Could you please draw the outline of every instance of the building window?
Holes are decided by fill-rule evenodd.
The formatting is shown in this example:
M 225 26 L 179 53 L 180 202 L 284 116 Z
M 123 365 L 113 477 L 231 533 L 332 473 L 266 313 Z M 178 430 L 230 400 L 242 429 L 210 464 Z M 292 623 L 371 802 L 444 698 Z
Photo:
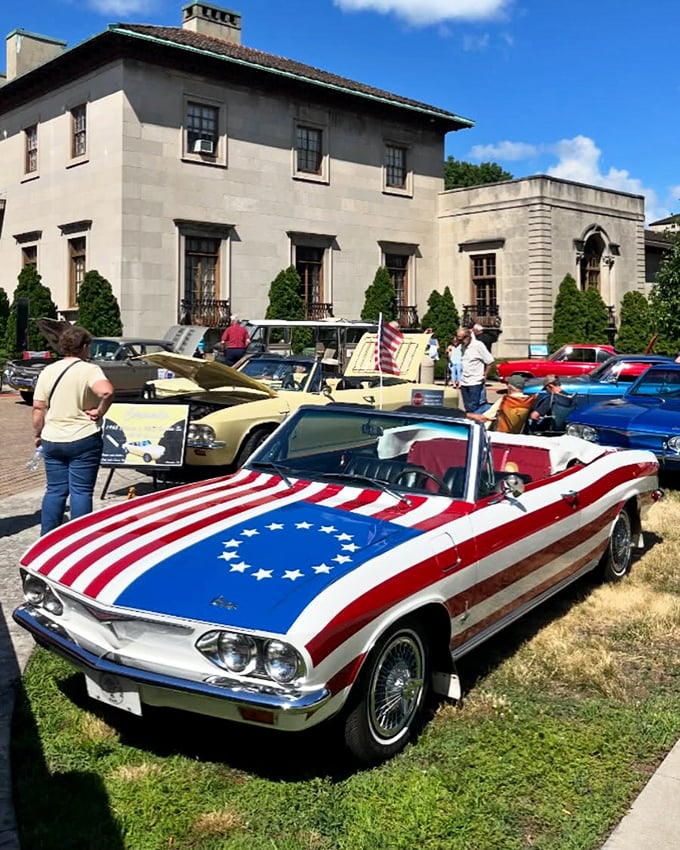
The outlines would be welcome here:
M 217 153 L 219 133 L 219 109 L 214 106 L 189 101 L 187 105 L 186 122 L 186 140 L 188 153 L 202 156 L 215 157 Z
M 86 105 L 81 105 L 76 107 L 71 111 L 72 129 L 71 155 L 73 159 L 85 155 L 87 151 L 87 126 L 86 122 L 87 116 Z
M 471 257 L 471 273 L 473 289 L 473 298 L 477 318 L 482 319 L 498 315 L 497 294 L 496 261 L 496 254 L 485 254 Z
M 214 238 L 187 236 L 185 240 L 185 299 L 192 303 L 198 303 L 219 298 L 220 262 L 220 255 L 221 239 Z
M 303 297 L 307 315 L 313 306 L 324 302 L 323 271 L 325 250 L 320 247 L 297 245 L 295 249 L 295 267 L 301 279 L 301 290 L 300 295 Z
M 33 245 L 29 246 L 23 246 L 21 250 L 22 258 L 22 268 L 31 265 L 37 267 L 37 246 Z
M 320 175 L 322 170 L 323 154 L 323 133 L 321 129 L 298 125 L 296 128 L 296 148 L 297 164 L 296 168 L 298 172 Z
M 25 173 L 33 173 L 37 171 L 38 167 L 38 128 L 37 124 L 30 127 L 25 130 Z
M 601 269 L 602 257 L 605 245 L 601 235 L 596 233 L 590 236 L 586 241 L 584 247 L 583 255 L 580 261 L 580 287 L 583 292 L 590 288 L 594 288 L 599 292 L 601 289 Z
M 70 306 L 73 307 L 77 305 L 79 290 L 84 278 L 86 262 L 86 237 L 76 237 L 68 240 L 70 273 L 69 271 L 70 297 Z
M 387 144 L 385 152 L 385 186 L 388 188 L 405 190 L 407 187 L 407 150 L 403 147 Z
M 409 256 L 401 254 L 385 254 L 384 262 L 395 289 L 397 308 L 401 308 L 407 305 L 408 297 L 408 270 Z

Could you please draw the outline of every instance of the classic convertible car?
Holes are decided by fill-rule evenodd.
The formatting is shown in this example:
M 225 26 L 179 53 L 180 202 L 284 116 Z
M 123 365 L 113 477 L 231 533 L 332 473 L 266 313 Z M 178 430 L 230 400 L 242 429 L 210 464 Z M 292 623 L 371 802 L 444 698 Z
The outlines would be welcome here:
M 672 471 L 680 471 L 680 364 L 671 361 L 651 367 L 632 384 L 630 388 L 622 397 L 577 409 L 568 418 L 567 433 L 601 445 L 650 450 L 657 456 L 663 468 Z
M 374 366 L 375 334 L 365 334 L 353 351 L 350 362 L 342 375 L 334 373 L 323 358 L 263 354 L 245 361 L 238 370 L 217 362 L 163 353 L 146 356 L 144 360 L 173 372 L 178 377 L 153 381 L 154 393 L 148 387 L 147 398 L 155 396 L 154 402 L 189 402 L 190 408 L 185 465 L 194 472 L 215 472 L 242 465 L 249 456 L 284 419 L 303 404 L 325 405 L 332 401 L 367 405 L 389 410 L 420 401 L 454 408 L 459 404 L 458 390 L 417 381 L 430 333 L 407 334 L 394 355 L 401 373 L 398 377 L 384 376 L 382 382 Z
M 348 748 L 358 760 L 369 764 L 392 756 L 416 735 L 431 691 L 453 699 L 461 694 L 455 662 L 490 636 L 591 569 L 610 582 L 623 578 L 630 568 L 632 547 L 641 545 L 644 511 L 657 497 L 657 461 L 650 452 L 612 450 L 570 437 L 545 438 L 489 432 L 469 419 L 384 411 L 349 405 L 303 407 L 287 419 L 236 474 L 128 500 L 72 521 L 38 540 L 22 558 L 21 577 L 26 602 L 14 611 L 15 621 L 84 674 L 90 697 L 140 716 L 147 706 L 170 707 L 291 732 L 336 718 Z

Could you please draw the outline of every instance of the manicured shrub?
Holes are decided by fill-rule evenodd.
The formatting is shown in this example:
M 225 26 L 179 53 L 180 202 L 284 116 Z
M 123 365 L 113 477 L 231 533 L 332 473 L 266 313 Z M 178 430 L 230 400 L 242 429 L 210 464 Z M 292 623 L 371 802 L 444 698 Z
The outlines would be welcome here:
M 90 270 L 85 275 L 79 290 L 77 299 L 79 311 L 78 324 L 90 331 L 93 336 L 118 336 L 122 335 L 123 330 L 119 305 L 108 280 L 103 277 L 95 270 Z

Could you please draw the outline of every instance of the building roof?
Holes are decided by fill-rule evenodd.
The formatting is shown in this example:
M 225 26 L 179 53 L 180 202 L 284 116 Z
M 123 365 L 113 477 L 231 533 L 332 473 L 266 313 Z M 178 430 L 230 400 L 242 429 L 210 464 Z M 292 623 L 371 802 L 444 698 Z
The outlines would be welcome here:
M 86 40 L 49 61 L 4 84 L 0 89 L 0 112 L 12 108 L 33 97 L 39 97 L 54 87 L 56 73 L 61 84 L 118 58 L 133 58 L 139 61 L 208 74 L 214 77 L 229 77 L 230 81 L 256 85 L 258 81 L 268 86 L 304 86 L 308 93 L 310 87 L 317 87 L 325 100 L 338 99 L 357 108 L 362 101 L 373 109 L 384 109 L 392 113 L 396 110 L 403 119 L 426 120 L 442 132 L 473 127 L 473 121 L 437 107 L 372 87 L 295 61 L 180 27 L 169 27 L 127 23 L 110 24 L 107 30 Z

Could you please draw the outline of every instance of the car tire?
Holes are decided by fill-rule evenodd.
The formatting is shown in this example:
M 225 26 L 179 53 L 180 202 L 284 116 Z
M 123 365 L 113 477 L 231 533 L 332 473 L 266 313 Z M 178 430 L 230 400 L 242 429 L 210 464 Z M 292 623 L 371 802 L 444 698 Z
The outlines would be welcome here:
M 429 686 L 429 649 L 419 626 L 412 622 L 405 621 L 391 629 L 379 642 L 369 656 L 359 678 L 354 684 L 344 719 L 344 732 L 345 744 L 355 759 L 361 763 L 370 764 L 386 760 L 399 752 L 416 736 L 422 722 Z
M 143 455 L 143 459 L 145 463 L 150 463 L 152 459 L 152 456 L 148 453 L 144 453 Z
M 623 579 L 630 570 L 632 558 L 632 526 L 629 511 L 624 507 L 620 512 L 615 520 L 605 552 L 602 557 L 599 567 L 602 580 L 608 582 L 617 582 Z
M 240 468 L 250 456 L 265 440 L 271 432 L 271 429 L 261 428 L 251 432 L 242 445 L 238 453 L 235 467 Z
M 28 405 L 32 405 L 34 396 L 33 392 L 21 390 L 19 394 L 23 401 Z

